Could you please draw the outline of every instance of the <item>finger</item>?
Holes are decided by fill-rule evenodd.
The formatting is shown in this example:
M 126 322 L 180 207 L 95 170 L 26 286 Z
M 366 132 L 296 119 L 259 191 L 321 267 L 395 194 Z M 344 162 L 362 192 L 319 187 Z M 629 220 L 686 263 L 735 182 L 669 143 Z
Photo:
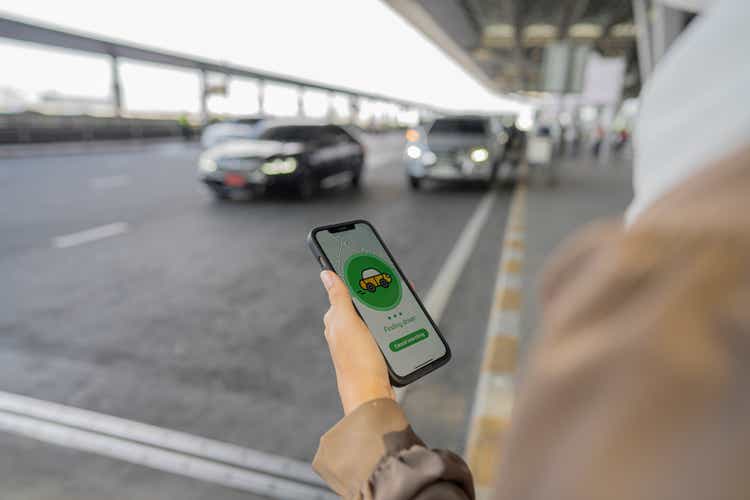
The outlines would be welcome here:
M 329 299 L 331 306 L 340 307 L 343 309 L 352 308 L 351 296 L 348 289 L 342 280 L 332 271 L 325 270 L 321 272 L 321 279 L 327 290 Z

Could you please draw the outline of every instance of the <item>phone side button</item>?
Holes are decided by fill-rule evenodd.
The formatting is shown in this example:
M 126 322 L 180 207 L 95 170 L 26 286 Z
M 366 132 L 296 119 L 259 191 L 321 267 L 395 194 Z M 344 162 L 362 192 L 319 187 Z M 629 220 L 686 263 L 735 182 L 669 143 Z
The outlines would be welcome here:
M 326 269 L 325 261 L 324 260 L 323 256 L 319 256 L 318 259 L 321 269 Z

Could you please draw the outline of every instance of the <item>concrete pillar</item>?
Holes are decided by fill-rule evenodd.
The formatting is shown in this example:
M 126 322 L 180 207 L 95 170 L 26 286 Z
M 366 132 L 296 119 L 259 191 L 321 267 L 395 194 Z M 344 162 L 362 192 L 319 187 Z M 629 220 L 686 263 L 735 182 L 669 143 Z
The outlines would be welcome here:
M 354 124 L 358 121 L 360 109 L 358 99 L 355 95 L 349 95 L 349 104 L 350 114 L 349 121 Z
M 650 21 L 648 15 L 648 0 L 632 0 L 634 17 L 636 27 L 638 58 L 642 84 L 645 84 L 653 69 L 653 51 L 651 37 Z
M 304 87 L 300 86 L 297 91 L 297 114 L 300 118 L 305 116 L 304 103 Z
M 616 103 L 611 103 L 601 107 L 599 115 L 599 119 L 598 123 L 602 126 L 604 133 L 597 160 L 599 165 L 608 165 L 611 159 L 612 127 L 617 110 L 618 104 Z
M 201 90 L 200 97 L 201 101 L 200 110 L 201 124 L 206 125 L 209 120 L 209 116 L 207 102 L 209 90 L 208 85 L 207 73 L 205 70 L 201 70 Z
M 258 112 L 259 116 L 263 117 L 266 115 L 265 110 L 265 80 L 258 80 L 258 85 L 257 89 L 258 97 Z
M 117 56 L 113 55 L 112 54 L 110 63 L 111 69 L 111 87 L 113 110 L 113 114 L 116 116 L 121 116 L 122 112 L 122 104 L 123 106 L 121 81 L 119 71 L 119 62 Z
M 652 54 L 654 66 L 656 65 L 666 52 L 671 44 L 684 28 L 686 19 L 686 13 L 666 6 L 661 3 L 655 3 L 653 7 L 652 32 Z
M 335 92 L 328 92 L 327 99 L 327 121 L 333 121 L 336 117 L 336 113 L 334 105 L 335 97 Z

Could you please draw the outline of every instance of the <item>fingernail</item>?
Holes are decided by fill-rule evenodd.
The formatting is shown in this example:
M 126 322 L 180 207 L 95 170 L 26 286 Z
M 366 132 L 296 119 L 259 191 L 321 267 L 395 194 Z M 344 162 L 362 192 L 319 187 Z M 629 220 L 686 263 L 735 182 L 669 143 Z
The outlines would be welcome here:
M 329 271 L 325 270 L 321 272 L 320 276 L 323 283 L 326 289 L 330 289 L 333 285 L 333 279 L 331 275 L 331 271 Z

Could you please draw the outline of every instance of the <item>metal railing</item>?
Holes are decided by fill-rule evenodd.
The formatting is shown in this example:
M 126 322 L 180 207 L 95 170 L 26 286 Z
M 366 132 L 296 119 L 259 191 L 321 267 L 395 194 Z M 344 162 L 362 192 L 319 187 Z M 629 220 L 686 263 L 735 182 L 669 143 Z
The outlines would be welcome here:
M 330 96 L 338 94 L 348 97 L 351 111 L 357 109 L 362 99 L 396 105 L 402 108 L 416 111 L 421 115 L 428 113 L 441 113 L 435 107 L 422 103 L 397 98 L 375 93 L 364 92 L 349 88 L 335 86 L 285 75 L 225 63 L 162 50 L 155 49 L 105 38 L 90 36 L 32 23 L 0 15 L 0 37 L 15 40 L 93 54 L 108 55 L 111 59 L 111 87 L 113 108 L 116 115 L 121 114 L 122 100 L 122 86 L 117 62 L 122 59 L 152 63 L 175 67 L 191 69 L 200 72 L 202 85 L 201 100 L 202 118 L 204 122 L 208 119 L 207 98 L 213 91 L 208 83 L 208 73 L 252 79 L 258 81 L 261 115 L 263 111 L 263 89 L 266 82 L 293 86 L 298 89 L 298 100 L 301 100 L 302 92 L 306 89 L 313 89 L 329 93 L 329 106 L 332 105 Z M 302 113 L 301 105 L 297 113 Z

